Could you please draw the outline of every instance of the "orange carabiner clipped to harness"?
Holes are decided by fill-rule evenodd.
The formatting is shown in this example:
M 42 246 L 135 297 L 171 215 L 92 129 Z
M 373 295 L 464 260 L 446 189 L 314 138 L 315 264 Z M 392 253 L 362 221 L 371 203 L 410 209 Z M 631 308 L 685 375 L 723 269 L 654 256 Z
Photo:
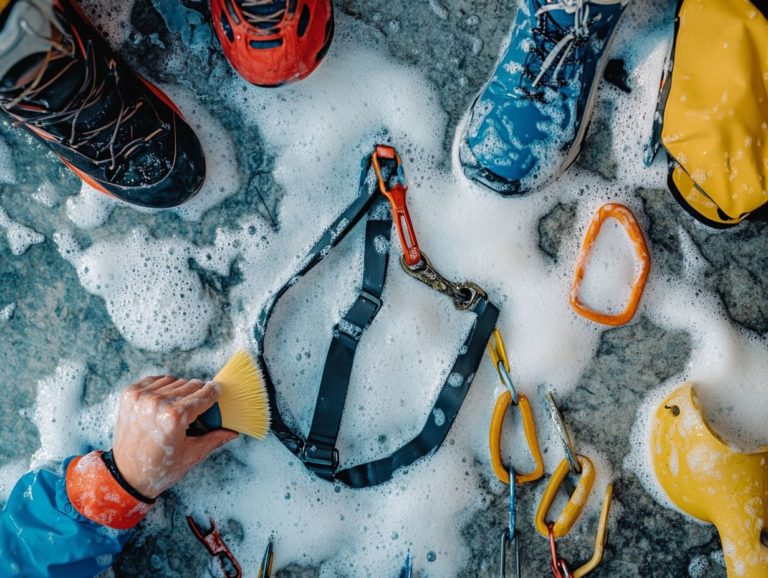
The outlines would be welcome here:
M 406 265 L 412 268 L 422 263 L 421 253 L 406 202 L 407 185 L 406 184 L 400 156 L 393 147 L 386 145 L 376 145 L 371 158 L 373 167 L 376 175 L 380 192 L 389 200 L 395 220 L 395 224 L 402 247 Z M 382 171 L 382 162 L 394 163 L 393 177 L 395 184 L 390 188 L 384 178 Z
M 517 406 L 522 418 L 527 445 L 536 465 L 532 472 L 525 474 L 515 474 L 515 483 L 519 485 L 540 479 L 544 473 L 544 464 L 537 436 L 535 422 L 530 403 L 525 395 L 517 393 L 510 376 L 510 367 L 502 335 L 497 327 L 493 335 L 493 342 L 488 345 L 489 353 L 502 383 L 507 389 L 497 398 L 492 415 L 489 436 L 489 444 L 492 466 L 497 477 L 502 483 L 511 484 L 510 471 L 503 464 L 501 449 L 501 441 L 504 418 L 510 406 Z
M 630 210 L 623 205 L 615 203 L 609 203 L 602 206 L 595 215 L 588 229 L 578 258 L 576 270 L 570 294 L 570 304 L 577 313 L 594 322 L 614 326 L 622 325 L 630 321 L 636 312 L 646 284 L 650 268 L 650 254 L 644 237 L 636 218 Z M 591 248 L 596 240 L 604 223 L 609 218 L 614 218 L 620 223 L 627 233 L 635 248 L 635 253 L 641 264 L 640 272 L 636 276 L 631 291 L 629 299 L 623 311 L 613 315 L 594 310 L 581 301 L 579 294 Z

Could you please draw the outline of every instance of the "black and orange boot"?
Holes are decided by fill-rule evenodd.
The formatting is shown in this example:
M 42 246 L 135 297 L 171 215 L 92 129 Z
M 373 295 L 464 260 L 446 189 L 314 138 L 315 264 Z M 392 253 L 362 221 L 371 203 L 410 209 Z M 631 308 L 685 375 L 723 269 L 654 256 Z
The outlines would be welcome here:
M 177 206 L 197 192 L 205 179 L 205 159 L 198 139 L 168 97 L 160 90 L 134 72 L 114 54 L 102 36 L 95 30 L 74 0 L 14 0 L 5 10 L 0 36 L 0 109 L 16 124 L 42 140 L 84 181 L 101 191 L 131 204 L 157 208 Z
M 210 0 L 211 14 L 216 34 L 225 54 L 236 71 L 249 82 L 262 86 L 278 86 L 285 83 L 305 78 L 317 67 L 327 52 L 333 37 L 334 25 L 333 9 L 330 0 Z

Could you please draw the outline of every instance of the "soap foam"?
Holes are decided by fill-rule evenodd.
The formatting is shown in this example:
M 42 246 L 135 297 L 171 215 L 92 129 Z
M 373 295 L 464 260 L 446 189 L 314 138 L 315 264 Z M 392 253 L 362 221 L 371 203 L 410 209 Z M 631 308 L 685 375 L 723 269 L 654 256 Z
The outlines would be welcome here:
M 4 139 L 0 139 L 0 183 L 13 184 L 17 183 L 17 178 L 11 149 Z
M 145 229 L 136 229 L 124 238 L 99 242 L 84 250 L 79 247 L 71 234 L 57 233 L 55 238 L 61 254 L 76 268 L 81 284 L 87 291 L 104 298 L 106 306 L 118 330 L 135 346 L 151 351 L 188 350 L 202 345 L 217 311 L 217 304 L 198 276 L 190 267 L 189 260 L 193 259 L 210 267 L 215 267 L 214 258 L 210 251 L 198 249 L 190 243 L 172 239 L 155 240 Z M 228 271 L 228 265 L 217 270 L 223 275 Z
M 0 322 L 5 322 L 9 320 L 13 315 L 16 309 L 16 303 L 10 303 L 0 308 Z
M 66 202 L 66 213 L 70 221 L 80 228 L 85 229 L 91 229 L 99 227 L 105 224 L 115 207 L 115 201 L 94 188 L 83 181 L 80 192 L 76 195 L 69 197 Z
M 623 226 L 614 218 L 607 218 L 603 223 L 599 233 L 591 249 L 585 265 L 585 273 L 581 286 L 579 297 L 585 304 L 594 310 L 616 315 L 625 309 L 631 290 L 639 273 L 639 264 L 636 256 L 635 248 Z
M 4 209 L 0 206 L 0 228 L 4 228 L 6 232 L 6 238 L 11 250 L 12 254 L 18 256 L 22 255 L 33 245 L 41 243 L 45 240 L 45 236 L 31 228 L 13 220 L 10 217 Z

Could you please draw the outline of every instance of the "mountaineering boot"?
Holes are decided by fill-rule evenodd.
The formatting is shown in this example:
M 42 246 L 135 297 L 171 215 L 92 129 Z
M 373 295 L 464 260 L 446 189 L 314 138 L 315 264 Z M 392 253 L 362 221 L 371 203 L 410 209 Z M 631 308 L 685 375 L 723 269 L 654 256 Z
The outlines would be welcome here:
M 521 0 L 508 46 L 493 74 L 470 110 L 465 133 L 460 135 L 459 154 L 464 173 L 470 178 L 503 195 L 520 194 L 541 186 L 564 172 L 579 154 L 593 108 L 598 84 L 606 63 L 609 47 L 627 0 Z
M 199 141 L 170 100 L 158 89 L 135 73 L 119 59 L 89 22 L 74 0 L 15 0 L 4 12 L 5 20 L 0 31 L 0 108 L 14 123 L 45 142 L 78 176 L 97 189 L 129 203 L 154 208 L 178 206 L 199 190 L 205 178 L 205 160 Z
M 216 34 L 227 58 L 238 73 L 250 83 L 261 86 L 270 87 L 305 78 L 317 67 L 329 49 L 334 30 L 333 10 L 330 0 L 210 0 L 211 15 Z

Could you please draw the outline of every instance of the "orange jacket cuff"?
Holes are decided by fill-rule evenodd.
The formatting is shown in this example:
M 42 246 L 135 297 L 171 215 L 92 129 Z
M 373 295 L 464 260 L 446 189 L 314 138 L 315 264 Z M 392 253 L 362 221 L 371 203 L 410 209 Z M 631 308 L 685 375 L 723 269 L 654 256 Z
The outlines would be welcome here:
M 82 515 L 95 523 L 119 530 L 127 530 L 133 528 L 146 516 L 153 504 L 143 502 L 130 495 L 118 482 L 110 472 L 103 460 L 101 451 L 96 451 L 74 458 L 69 464 L 66 474 L 66 488 L 69 499 L 75 509 Z

